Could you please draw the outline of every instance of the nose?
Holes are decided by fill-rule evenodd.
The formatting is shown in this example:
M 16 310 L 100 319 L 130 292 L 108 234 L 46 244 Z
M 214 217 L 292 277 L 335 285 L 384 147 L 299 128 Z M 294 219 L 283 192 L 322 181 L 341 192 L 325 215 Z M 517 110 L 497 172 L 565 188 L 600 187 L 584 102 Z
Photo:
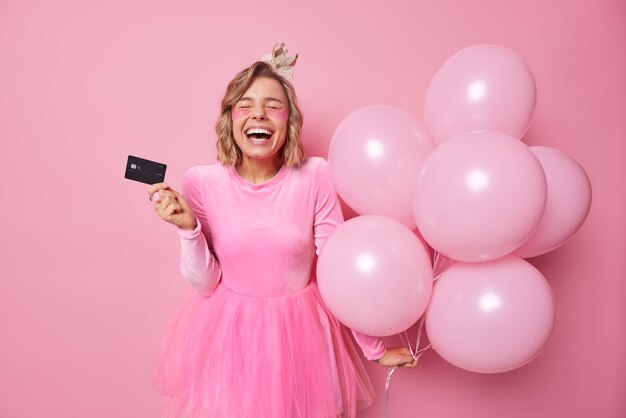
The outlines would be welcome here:
M 251 114 L 252 118 L 257 119 L 266 119 L 266 112 L 265 107 L 261 104 L 257 104 L 253 106 Z

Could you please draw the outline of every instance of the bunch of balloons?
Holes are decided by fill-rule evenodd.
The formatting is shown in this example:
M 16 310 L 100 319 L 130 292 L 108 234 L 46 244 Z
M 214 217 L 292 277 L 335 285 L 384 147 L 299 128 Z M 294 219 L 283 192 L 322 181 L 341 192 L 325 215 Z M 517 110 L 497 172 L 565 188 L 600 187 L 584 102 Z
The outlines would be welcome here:
M 472 372 L 493 373 L 508 371 L 524 365 L 537 356 L 549 340 L 554 322 L 554 297 L 544 276 L 523 258 L 538 256 L 559 247 L 581 227 L 591 206 L 591 185 L 585 172 L 576 161 L 554 148 L 526 146 L 521 140 L 529 125 L 535 108 L 536 90 L 533 75 L 517 53 L 498 45 L 476 45 L 461 50 L 447 60 L 431 82 L 425 99 L 424 128 L 407 111 L 389 106 L 368 106 L 352 112 L 337 128 L 330 144 L 329 161 L 334 185 L 345 202 L 361 215 L 342 224 L 322 248 L 317 268 L 318 282 L 323 299 L 341 322 L 362 333 L 379 336 L 393 335 L 409 328 L 425 313 L 426 332 L 435 351 L 450 363 Z M 435 277 L 430 249 L 456 262 Z

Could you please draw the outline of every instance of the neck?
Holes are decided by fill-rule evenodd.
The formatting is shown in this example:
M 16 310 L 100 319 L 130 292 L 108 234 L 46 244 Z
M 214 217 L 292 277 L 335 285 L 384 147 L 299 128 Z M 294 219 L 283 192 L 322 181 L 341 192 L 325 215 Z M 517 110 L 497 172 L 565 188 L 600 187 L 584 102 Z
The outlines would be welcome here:
M 268 181 L 276 175 L 280 169 L 281 165 L 276 159 L 267 159 L 260 160 L 247 158 L 244 154 L 242 163 L 236 167 L 237 171 L 242 178 L 254 184 L 262 183 Z

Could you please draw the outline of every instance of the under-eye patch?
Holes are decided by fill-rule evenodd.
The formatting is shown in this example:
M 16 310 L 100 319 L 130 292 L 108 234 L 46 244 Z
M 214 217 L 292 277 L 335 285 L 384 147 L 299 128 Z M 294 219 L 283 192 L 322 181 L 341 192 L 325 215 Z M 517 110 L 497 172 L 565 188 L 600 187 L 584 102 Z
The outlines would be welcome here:
M 231 111 L 231 116 L 233 120 L 237 120 L 247 116 L 250 114 L 251 110 L 250 108 L 232 108 Z
M 284 108 L 278 109 L 274 109 L 268 108 L 267 111 L 268 116 L 271 118 L 283 121 L 288 119 L 289 116 L 288 109 Z

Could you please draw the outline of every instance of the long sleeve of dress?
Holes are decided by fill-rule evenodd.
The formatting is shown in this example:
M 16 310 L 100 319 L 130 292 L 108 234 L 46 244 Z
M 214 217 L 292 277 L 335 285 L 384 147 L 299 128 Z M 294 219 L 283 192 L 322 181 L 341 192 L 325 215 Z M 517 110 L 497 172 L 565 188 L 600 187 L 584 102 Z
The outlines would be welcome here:
M 317 191 L 314 227 L 314 237 L 316 249 L 316 253 L 319 255 L 325 241 L 344 220 L 340 204 L 331 179 L 328 164 L 325 160 L 321 159 L 318 171 L 319 187 Z M 384 355 L 386 348 L 381 338 L 370 336 L 351 330 L 356 341 L 362 349 L 363 353 L 368 360 L 375 360 L 380 358 Z
M 192 286 L 195 290 L 204 295 L 208 295 L 212 293 L 220 279 L 221 273 L 219 262 L 209 248 L 210 232 L 203 207 L 202 190 L 200 180 L 196 173 L 195 167 L 191 167 L 184 175 L 182 185 L 182 193 L 195 213 L 197 226 L 194 230 L 177 229 L 180 239 L 180 269 L 183 276 Z

